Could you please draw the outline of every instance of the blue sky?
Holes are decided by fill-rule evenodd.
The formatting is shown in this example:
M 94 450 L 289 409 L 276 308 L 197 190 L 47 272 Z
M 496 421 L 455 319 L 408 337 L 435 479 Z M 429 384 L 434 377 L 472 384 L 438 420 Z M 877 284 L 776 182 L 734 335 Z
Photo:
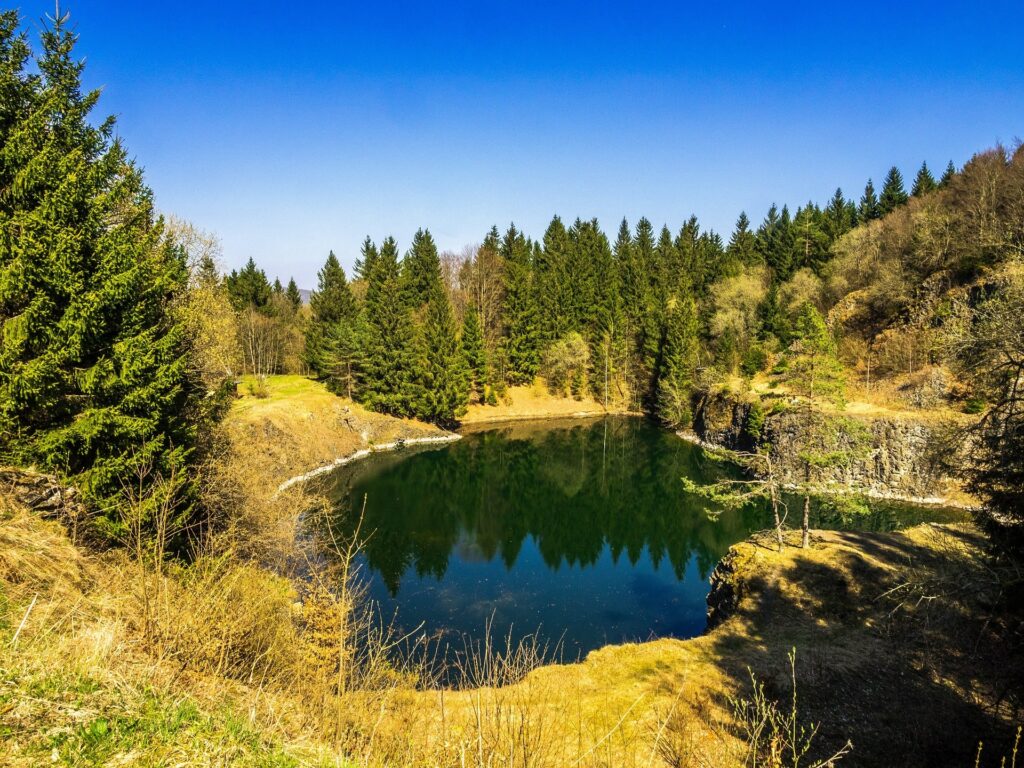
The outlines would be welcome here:
M 641 214 L 675 229 L 692 213 L 727 238 L 740 209 L 758 223 L 770 203 L 828 199 L 836 186 L 859 196 L 868 175 L 878 183 L 893 163 L 910 179 L 923 159 L 939 172 L 950 158 L 960 165 L 977 150 L 1024 135 L 1024 2 L 950 3 L 530 3 L 314 3 L 157 3 L 63 0 L 81 37 L 79 51 L 87 60 L 86 83 L 104 88 L 101 111 L 119 116 L 119 132 L 146 172 L 159 206 L 221 236 L 228 268 L 252 256 L 269 272 L 311 288 L 329 248 L 349 267 L 363 238 L 395 234 L 404 249 L 417 227 L 429 226 L 441 248 L 457 249 L 512 221 L 539 238 L 554 212 L 566 219 L 596 216 L 611 235 L 624 215 L 633 223 Z M 20 7 L 32 29 L 53 5 L 24 1 Z

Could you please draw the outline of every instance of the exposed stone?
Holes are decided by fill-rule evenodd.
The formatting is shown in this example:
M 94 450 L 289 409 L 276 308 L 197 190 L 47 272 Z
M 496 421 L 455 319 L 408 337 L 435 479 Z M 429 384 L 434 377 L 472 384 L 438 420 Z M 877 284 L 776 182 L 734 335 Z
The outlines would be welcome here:
M 869 449 L 853 451 L 853 438 L 840 431 L 838 450 L 850 449 L 851 455 L 860 454 L 846 465 L 819 470 L 814 480 L 874 494 L 919 498 L 935 498 L 946 483 L 934 459 L 936 437 L 928 424 L 888 417 L 863 420 L 869 434 Z M 695 431 L 702 440 L 731 450 L 748 451 L 753 446 L 747 423 L 751 409 L 751 405 L 725 395 L 710 395 L 698 401 L 695 418 Z M 770 446 L 776 470 L 782 483 L 794 485 L 805 481 L 805 467 L 800 458 L 802 421 L 798 414 L 784 410 L 766 415 L 761 431 L 762 440 Z
M 45 518 L 73 521 L 83 518 L 85 514 L 85 509 L 78 491 L 75 487 L 66 487 L 54 476 L 11 467 L 0 467 L 0 490 L 17 503 Z

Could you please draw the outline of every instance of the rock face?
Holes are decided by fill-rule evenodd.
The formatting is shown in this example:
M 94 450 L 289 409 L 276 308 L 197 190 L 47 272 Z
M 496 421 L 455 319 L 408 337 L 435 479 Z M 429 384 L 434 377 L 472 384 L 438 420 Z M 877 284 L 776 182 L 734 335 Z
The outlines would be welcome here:
M 860 454 L 846 465 L 819 470 L 813 480 L 877 494 L 919 498 L 941 497 L 946 482 L 935 462 L 935 437 L 930 427 L 923 423 L 894 418 L 875 418 L 861 421 L 867 433 L 867 448 L 850 452 Z M 694 426 L 699 437 L 707 442 L 730 450 L 751 451 L 757 434 L 771 447 L 772 457 L 783 484 L 796 484 L 806 481 L 804 464 L 800 458 L 801 445 L 800 416 L 786 410 L 765 415 L 762 425 L 751 425 L 752 405 L 726 395 L 707 395 L 697 402 Z M 839 429 L 839 449 L 853 447 L 854 439 Z
M 0 492 L 5 493 L 17 503 L 45 518 L 72 521 L 83 518 L 86 511 L 77 488 L 63 486 L 55 476 L 42 474 L 11 467 L 0 467 Z

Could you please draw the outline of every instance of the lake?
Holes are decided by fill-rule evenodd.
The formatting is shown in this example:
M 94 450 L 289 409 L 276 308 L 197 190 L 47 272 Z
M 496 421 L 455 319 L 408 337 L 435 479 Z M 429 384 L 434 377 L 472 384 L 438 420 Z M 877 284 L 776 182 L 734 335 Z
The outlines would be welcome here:
M 685 493 L 679 478 L 686 476 L 701 484 L 739 475 L 735 467 L 709 459 L 701 449 L 641 418 L 610 417 L 583 421 L 520 422 L 474 430 L 455 443 L 383 453 L 338 471 L 332 495 L 336 510 L 332 523 L 337 534 L 349 538 L 358 530 L 362 545 L 360 560 L 370 598 L 404 631 L 418 630 L 439 640 L 442 648 L 463 649 L 465 639 L 479 640 L 488 625 L 494 637 L 537 635 L 567 661 L 606 644 L 663 637 L 688 638 L 704 632 L 710 573 L 731 545 L 771 525 L 766 507 L 710 511 L 708 502 Z M 887 530 L 922 521 L 957 517 L 953 511 L 879 502 L 868 516 L 849 522 L 815 511 L 815 526 Z M 801 507 L 791 502 L 790 521 L 797 523 Z

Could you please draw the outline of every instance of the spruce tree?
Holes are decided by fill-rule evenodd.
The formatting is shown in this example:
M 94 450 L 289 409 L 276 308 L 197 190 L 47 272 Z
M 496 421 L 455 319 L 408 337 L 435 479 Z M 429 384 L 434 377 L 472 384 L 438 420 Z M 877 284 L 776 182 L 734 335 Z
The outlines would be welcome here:
M 861 222 L 868 222 L 880 218 L 881 212 L 876 192 L 874 188 L 873 182 L 870 178 L 865 187 L 864 195 L 861 198 L 858 210 L 858 220 Z
M 739 273 L 743 268 L 755 265 L 760 259 L 756 246 L 756 239 L 754 234 L 750 229 L 750 222 L 745 212 L 741 212 L 726 251 L 728 258 L 728 267 L 722 270 L 722 276 L 731 276 Z
M 532 283 L 532 246 L 513 223 L 500 242 L 500 252 L 503 262 L 504 303 L 503 308 L 505 326 L 502 344 L 508 365 L 507 378 L 511 384 L 526 384 L 532 382 L 537 373 L 539 365 L 539 331 L 534 289 Z
M 938 185 L 940 188 L 944 188 L 949 185 L 949 184 L 955 176 L 957 172 L 952 160 L 950 160 L 942 176 L 939 181 Z
M 880 214 L 885 216 L 907 202 L 909 198 L 905 190 L 902 174 L 897 167 L 893 165 L 887 174 L 879 201 Z
M 330 366 L 326 356 L 332 338 L 339 335 L 331 329 L 338 323 L 345 323 L 351 326 L 357 310 L 345 273 L 333 251 L 330 251 L 324 266 L 318 273 L 318 287 L 310 296 L 311 318 L 306 330 L 304 359 L 311 370 L 319 376 L 325 375 Z
M 823 228 L 823 216 L 818 208 L 809 202 L 805 207 L 798 209 L 792 225 L 793 241 L 793 253 L 791 261 L 794 268 L 809 268 L 818 273 L 828 257 L 829 239 Z
M 366 331 L 360 315 L 342 318 L 322 328 L 321 348 L 317 360 L 320 366 L 319 373 L 326 381 L 328 388 L 334 393 L 355 400 L 360 399 L 360 385 L 363 377 L 364 349 Z M 310 342 L 307 336 L 307 349 Z
M 824 212 L 823 221 L 823 230 L 829 245 L 836 241 L 854 227 L 855 209 L 845 200 L 841 188 L 837 188 Z
M 376 247 L 368 235 L 362 245 L 360 257 L 357 258 L 354 265 L 354 279 L 359 280 L 367 280 L 368 276 L 373 270 L 378 256 L 378 252 Z
M 390 236 L 382 244 L 373 262 L 372 270 L 366 271 L 367 288 L 365 304 L 366 318 L 366 332 L 363 359 L 363 375 L 359 397 L 368 407 L 381 412 L 405 416 L 413 416 L 420 399 L 419 384 L 416 375 L 420 368 L 417 332 L 412 320 L 411 313 L 404 300 L 397 244 Z
M 233 270 L 226 279 L 226 286 L 234 308 L 239 312 L 251 307 L 267 312 L 273 290 L 264 271 L 257 267 L 251 256 L 241 271 Z
M 440 262 L 436 245 L 429 230 L 419 229 L 414 235 L 411 247 L 401 264 L 404 296 L 407 305 L 414 309 L 421 307 L 430 300 L 437 290 L 441 287 Z
M 128 509 L 146 526 L 158 508 L 171 510 L 170 530 L 180 530 L 189 523 L 196 506 L 192 465 L 199 426 L 208 406 L 198 375 L 191 372 L 186 335 L 169 308 L 189 280 L 183 251 L 163 236 L 162 222 L 155 219 L 151 192 L 114 133 L 113 118 L 95 127 L 88 121 L 100 93 L 81 93 L 82 64 L 73 58 L 75 39 L 65 14 L 43 31 L 37 76 L 24 73 L 26 42 L 14 33 L 16 16 L 0 15 L 0 67 L 3 193 L 0 205 L 0 461 L 48 470 L 77 485 L 96 514 L 97 530 L 116 539 L 126 534 Z M 127 502 L 127 487 L 136 498 Z
M 571 326 L 572 322 L 569 316 L 570 293 L 573 288 L 569 270 L 569 255 L 570 245 L 569 234 L 560 218 L 555 215 L 545 232 L 541 250 L 534 264 L 533 276 L 536 293 L 536 303 L 538 315 L 538 332 L 541 345 L 546 346 L 561 337 Z
M 284 287 L 281 282 L 279 277 L 275 277 L 275 280 L 272 286 L 272 291 L 273 295 L 278 296 L 282 296 L 284 293 Z
M 417 412 L 419 417 L 444 427 L 451 427 L 457 424 L 457 419 L 464 414 L 469 398 L 470 376 L 458 335 L 457 327 L 449 300 L 438 279 L 427 305 L 424 330 L 425 367 L 423 371 L 422 387 Z
M 302 303 L 302 297 L 294 278 L 290 278 L 286 289 L 285 294 L 293 310 L 297 312 L 301 309 Z
M 927 163 L 923 162 L 921 167 L 918 172 L 912 187 L 912 196 L 919 197 L 937 189 L 938 185 L 932 174 L 928 168 Z
M 691 399 L 694 391 L 695 375 L 698 359 L 698 325 L 696 308 L 692 298 L 686 296 L 673 299 L 666 314 L 666 326 L 661 368 L 658 384 L 657 411 L 659 418 L 673 428 L 688 427 L 692 420 Z
M 611 256 L 607 240 L 596 219 L 584 221 L 578 217 L 568 232 L 569 246 L 566 272 L 568 289 L 565 296 L 567 331 L 576 331 L 588 339 L 593 329 L 597 312 L 598 282 L 603 277 L 598 270 L 598 265 Z
M 805 303 L 796 322 L 795 339 L 787 352 L 790 358 L 789 377 L 796 390 L 810 400 L 823 398 L 842 404 L 845 394 L 845 381 L 842 365 L 838 359 L 836 342 L 823 317 L 811 303 Z
M 488 376 L 486 352 L 479 314 L 472 303 L 466 310 L 463 323 L 461 340 L 464 358 L 466 362 L 470 379 L 470 390 L 482 403 L 485 395 L 485 388 L 488 381 Z

